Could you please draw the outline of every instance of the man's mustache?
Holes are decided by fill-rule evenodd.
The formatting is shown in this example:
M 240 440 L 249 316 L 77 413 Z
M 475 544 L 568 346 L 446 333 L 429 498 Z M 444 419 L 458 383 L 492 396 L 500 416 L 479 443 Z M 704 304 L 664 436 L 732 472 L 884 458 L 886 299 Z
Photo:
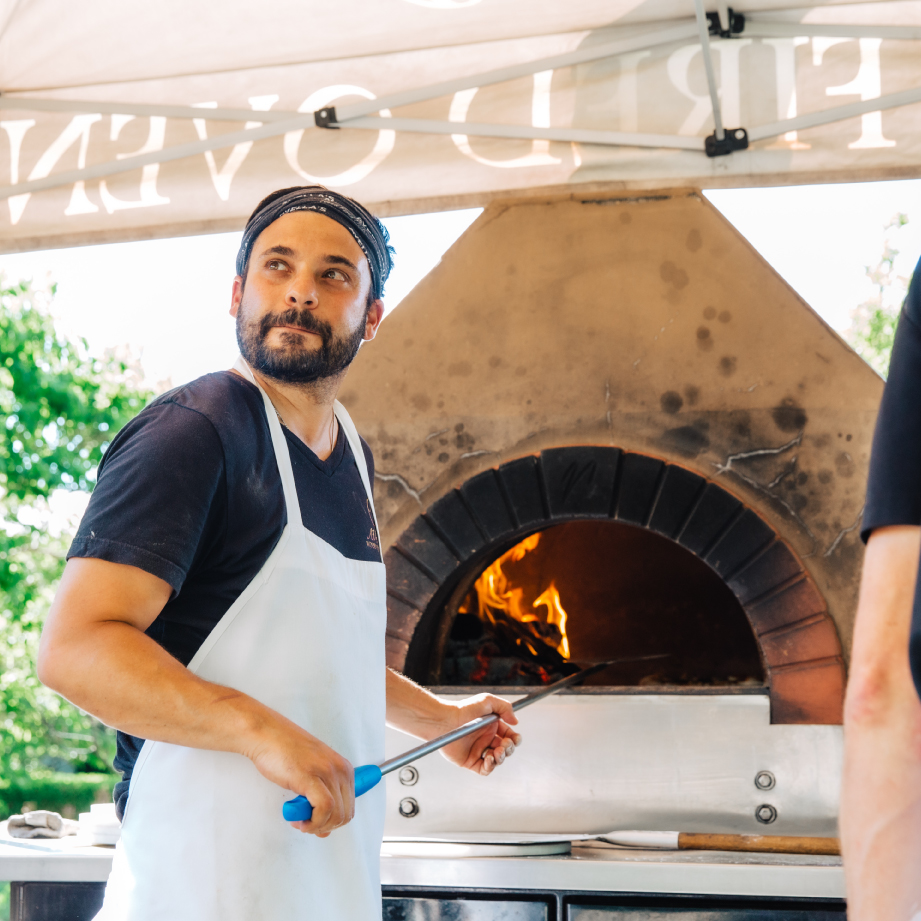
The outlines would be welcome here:
M 301 329 L 320 335 L 325 346 L 332 337 L 332 328 L 330 323 L 317 319 L 311 311 L 293 309 L 265 315 L 260 322 L 260 329 L 261 339 L 265 337 L 272 328 L 280 326 L 288 326 Z

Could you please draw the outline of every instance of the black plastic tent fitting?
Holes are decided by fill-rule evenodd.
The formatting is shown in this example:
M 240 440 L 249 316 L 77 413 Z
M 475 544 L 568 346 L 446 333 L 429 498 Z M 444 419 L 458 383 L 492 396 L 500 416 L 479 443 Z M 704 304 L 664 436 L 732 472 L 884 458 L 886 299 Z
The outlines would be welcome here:
M 328 106 L 315 111 L 315 123 L 317 127 L 331 129 L 338 129 L 336 110 L 334 106 Z
M 743 128 L 725 130 L 723 140 L 718 140 L 715 133 L 705 138 L 705 151 L 708 157 L 724 156 L 739 150 L 747 149 L 749 145 L 747 131 Z
M 744 31 L 745 23 L 745 18 L 744 14 L 735 12 L 732 8 L 728 8 L 729 29 L 723 29 L 718 12 L 710 12 L 706 14 L 709 28 L 709 35 L 713 37 L 730 38 L 739 35 Z

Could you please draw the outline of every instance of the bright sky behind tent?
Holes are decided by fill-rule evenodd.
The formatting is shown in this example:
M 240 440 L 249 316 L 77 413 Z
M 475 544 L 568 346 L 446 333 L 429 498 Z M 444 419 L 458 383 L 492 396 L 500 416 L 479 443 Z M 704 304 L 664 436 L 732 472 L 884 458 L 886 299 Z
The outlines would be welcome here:
M 0 268 L 9 280 L 31 277 L 40 282 L 48 276 L 60 285 L 53 309 L 69 333 L 86 337 L 94 351 L 127 345 L 141 361 L 149 382 L 160 389 L 230 365 L 236 353 L 233 322 L 227 313 L 239 233 L 228 233 L 0 256 Z M 847 329 L 851 310 L 872 293 L 864 268 L 877 262 L 882 252 L 884 226 L 898 212 L 908 213 L 911 222 L 899 233 L 895 243 L 901 251 L 899 271 L 908 275 L 921 252 L 921 180 L 856 184 L 711 191 L 704 193 L 835 330 Z M 387 219 L 398 257 L 385 297 L 388 309 L 394 308 L 480 213 L 477 209 Z

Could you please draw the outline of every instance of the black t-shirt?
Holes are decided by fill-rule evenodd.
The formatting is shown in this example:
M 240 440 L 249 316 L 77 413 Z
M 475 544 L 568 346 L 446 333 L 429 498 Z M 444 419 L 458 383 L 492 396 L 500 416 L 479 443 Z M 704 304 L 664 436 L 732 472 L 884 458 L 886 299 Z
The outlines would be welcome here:
M 898 325 L 890 365 L 874 436 L 862 536 L 866 541 L 873 529 L 890 525 L 921 525 L 921 261 L 914 274 Z M 919 579 L 915 597 L 909 651 L 913 676 L 917 688 L 921 691 L 921 579 Z
M 186 666 L 219 620 L 262 568 L 286 526 L 286 505 L 261 395 L 254 385 L 230 371 L 207 375 L 157 398 L 117 434 L 99 466 L 97 485 L 67 557 L 95 558 L 139 567 L 171 584 L 172 596 L 146 633 Z M 380 562 L 381 555 L 370 504 L 353 454 L 341 426 L 333 454 L 324 462 L 285 428 L 304 526 L 351 559 Z M 115 791 L 118 814 L 123 814 L 130 776 L 143 740 L 119 732 L 115 767 L 124 774 Z M 370 476 L 373 480 L 373 457 L 362 440 Z

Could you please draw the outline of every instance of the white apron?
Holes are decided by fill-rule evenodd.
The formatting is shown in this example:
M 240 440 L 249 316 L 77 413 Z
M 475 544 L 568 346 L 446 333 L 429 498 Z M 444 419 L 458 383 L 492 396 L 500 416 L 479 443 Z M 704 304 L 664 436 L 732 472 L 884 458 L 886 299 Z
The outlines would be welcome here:
M 294 795 L 265 779 L 245 756 L 148 741 L 143 745 L 132 775 L 126 813 L 99 921 L 381 921 L 381 898 L 379 867 L 385 800 L 383 784 L 360 798 L 353 821 L 324 840 L 299 832 L 282 819 L 282 803 Z M 271 402 L 261 388 L 287 507 L 287 526 L 263 568 L 218 623 L 188 666 L 203 679 L 240 690 L 273 708 L 333 748 L 356 766 L 383 761 L 385 716 L 385 573 L 383 563 L 350 560 L 303 526 L 287 444 Z M 358 433 L 344 408 L 337 401 L 334 411 L 351 447 L 373 510 L 371 485 Z M 241 358 L 235 367 L 256 383 Z

